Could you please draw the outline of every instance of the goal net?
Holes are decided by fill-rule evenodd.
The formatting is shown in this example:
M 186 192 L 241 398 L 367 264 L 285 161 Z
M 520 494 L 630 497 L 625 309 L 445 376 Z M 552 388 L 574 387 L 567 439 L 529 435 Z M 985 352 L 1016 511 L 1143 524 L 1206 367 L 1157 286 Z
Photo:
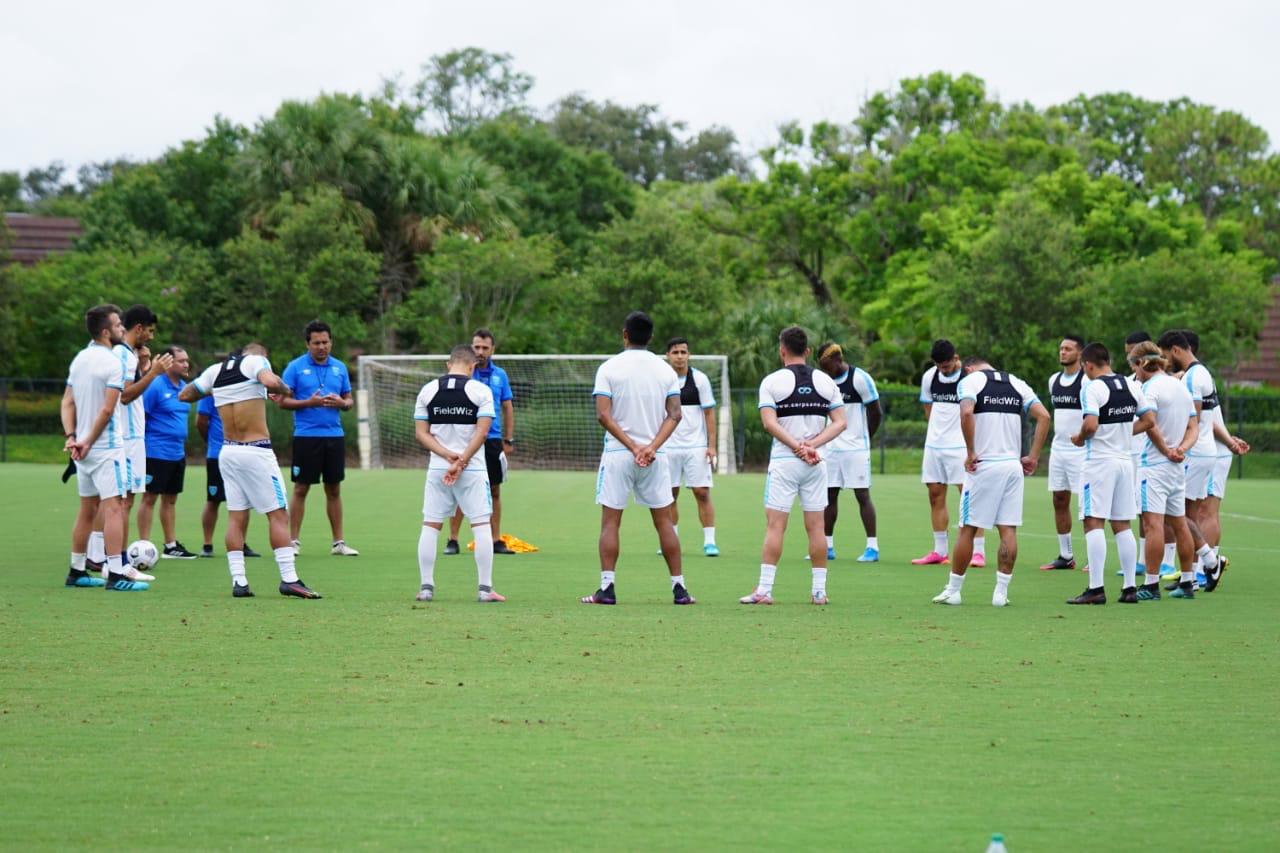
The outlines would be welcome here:
M 592 390 L 597 369 L 611 355 L 501 355 L 493 361 L 507 372 L 513 391 L 517 446 L 509 464 L 520 469 L 567 470 L 593 470 L 598 466 L 604 433 L 596 421 Z M 415 442 L 413 412 L 416 399 L 423 385 L 444 373 L 448 355 L 365 355 L 358 359 L 358 385 L 356 393 L 359 423 L 359 444 L 362 468 L 398 468 L 425 467 L 425 451 Z M 706 373 L 716 394 L 717 452 L 718 473 L 733 473 L 735 466 L 727 357 L 720 355 L 694 355 L 689 364 Z

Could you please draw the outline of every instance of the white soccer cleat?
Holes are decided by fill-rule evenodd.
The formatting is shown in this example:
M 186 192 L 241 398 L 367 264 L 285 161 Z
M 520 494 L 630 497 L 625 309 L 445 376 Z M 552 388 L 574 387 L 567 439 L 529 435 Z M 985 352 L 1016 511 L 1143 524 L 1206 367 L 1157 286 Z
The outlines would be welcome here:
M 960 590 L 952 590 L 949 588 L 943 588 L 945 589 L 932 599 L 933 603 L 948 605 L 953 606 L 959 606 L 962 602 Z
M 130 565 L 122 568 L 122 574 L 127 578 L 132 581 L 150 582 L 155 580 L 154 576 L 148 573 L 139 571 L 135 569 Z
M 421 602 L 429 602 L 433 600 L 434 596 L 434 587 L 430 585 L 423 585 L 417 595 L 415 600 Z
M 359 556 L 359 551 L 346 544 L 344 540 L 339 540 L 332 545 L 331 552 L 332 555 L 341 556 Z
M 761 593 L 757 590 L 748 595 L 739 599 L 739 604 L 752 605 L 773 605 L 773 600 L 770 593 Z
M 811 603 L 815 605 L 827 605 L 829 602 L 825 592 L 811 592 Z
M 477 596 L 477 601 L 481 603 L 496 603 L 505 602 L 506 598 L 494 590 L 479 590 Z
M 1003 607 L 1007 606 L 1009 602 L 1007 593 L 997 590 L 993 592 L 992 601 L 992 607 Z
M 300 555 L 302 548 L 300 541 L 294 538 L 291 542 L 289 547 L 291 547 L 295 556 Z

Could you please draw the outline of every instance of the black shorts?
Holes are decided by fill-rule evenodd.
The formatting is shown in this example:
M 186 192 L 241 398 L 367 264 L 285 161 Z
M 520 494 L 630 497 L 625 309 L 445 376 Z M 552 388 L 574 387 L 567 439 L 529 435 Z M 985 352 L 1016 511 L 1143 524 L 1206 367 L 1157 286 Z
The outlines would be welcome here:
M 501 455 L 503 451 L 503 441 L 499 438 L 486 439 L 484 446 L 485 458 L 490 486 L 503 484 L 505 477 L 501 461 Z
M 322 480 L 326 484 L 337 484 L 345 478 L 345 441 L 343 437 L 294 437 L 292 447 L 292 481 L 296 483 L 315 484 Z
M 217 458 L 207 458 L 206 463 L 207 497 L 207 501 L 211 503 L 220 503 L 226 501 L 226 493 Z
M 146 458 L 146 478 L 145 491 L 152 494 L 175 495 L 179 494 L 183 491 L 186 462 L 185 458 L 178 460 L 166 460 Z

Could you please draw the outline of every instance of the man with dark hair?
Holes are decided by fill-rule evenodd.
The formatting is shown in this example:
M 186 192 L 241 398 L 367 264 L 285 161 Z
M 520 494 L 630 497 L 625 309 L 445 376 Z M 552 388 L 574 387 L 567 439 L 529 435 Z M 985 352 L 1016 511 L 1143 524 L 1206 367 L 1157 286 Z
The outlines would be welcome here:
M 1150 334 L 1144 330 L 1135 330 L 1128 335 L 1125 340 L 1125 348 L 1127 354 L 1135 346 L 1141 343 L 1152 341 Z
M 716 557 L 720 553 L 715 540 L 715 511 L 711 499 L 712 475 L 716 457 L 716 403 L 710 380 L 704 372 L 690 366 L 689 341 L 683 337 L 673 337 L 666 344 L 666 360 L 675 372 L 680 383 L 682 419 L 666 446 L 672 487 L 673 501 L 671 509 L 673 526 L 678 538 L 678 498 L 681 485 L 689 487 L 694 496 L 704 537 L 703 552 L 707 557 Z
M 809 351 L 807 333 L 795 325 L 780 332 L 778 355 L 783 367 L 765 377 L 759 388 L 758 406 L 764 430 L 773 437 L 764 497 L 766 522 L 758 584 L 750 594 L 739 599 L 744 605 L 771 605 L 777 566 L 782 554 L 783 539 L 794 502 L 800 500 L 812 569 L 811 604 L 826 605 L 827 553 L 823 535 L 828 479 L 826 464 L 819 449 L 838 437 L 847 428 L 841 392 L 830 375 L 807 366 Z
M 1135 475 L 1130 454 L 1132 436 L 1155 428 L 1154 415 L 1146 401 L 1141 386 L 1131 377 L 1122 377 L 1112 372 L 1109 352 L 1102 343 L 1087 344 L 1082 353 L 1083 366 L 1088 380 L 1082 388 L 1082 422 L 1080 430 L 1072 439 L 1074 445 L 1087 448 L 1082 472 L 1080 516 L 1084 526 L 1089 570 L 1089 585 L 1084 592 L 1066 602 L 1075 605 L 1102 605 L 1106 603 L 1104 580 L 1107 545 L 1104 525 L 1111 522 L 1123 577 L 1120 603 L 1137 603 L 1136 576 L 1138 544 L 1131 528 L 1132 521 L 1138 512 L 1135 491 Z
M 1059 345 L 1058 356 L 1061 369 L 1050 377 L 1048 384 L 1053 411 L 1054 436 L 1051 444 L 1048 471 L 1048 488 L 1051 493 L 1058 541 L 1058 556 L 1052 561 L 1041 566 L 1041 570 L 1072 570 L 1076 565 L 1072 547 L 1070 501 L 1072 493 L 1079 493 L 1080 472 L 1084 457 L 1083 450 L 1073 445 L 1070 438 L 1079 431 L 1082 419 L 1080 394 L 1084 379 L 1079 360 L 1085 341 L 1079 335 L 1065 335 Z
M 696 603 L 685 587 L 679 543 L 671 519 L 672 490 L 664 445 L 682 420 L 679 381 L 670 365 L 645 348 L 653 335 L 653 322 L 644 312 L 634 311 L 625 318 L 622 334 L 625 350 L 607 360 L 597 371 L 593 391 L 597 420 L 606 433 L 596 486 L 596 501 L 602 510 L 599 544 L 601 579 L 598 591 L 579 600 L 584 604 L 616 605 L 615 578 L 622 513 L 631 497 L 650 510 L 670 576 L 674 605 L 690 605 Z
M 827 342 L 818 349 L 818 365 L 836 384 L 841 393 L 846 420 L 846 430 L 832 441 L 826 461 L 828 478 L 827 487 L 827 505 L 823 515 L 828 561 L 835 558 L 834 531 L 838 516 L 838 501 L 841 488 L 851 489 L 859 506 L 861 521 L 867 538 L 864 552 L 857 558 L 857 562 L 877 562 L 879 558 L 875 507 L 870 495 L 871 475 L 871 441 L 881 422 L 882 414 L 875 382 L 867 372 L 845 362 L 843 348 L 836 342 Z
M 140 538 L 150 539 L 153 510 L 158 497 L 161 503 L 159 512 L 164 539 L 163 558 L 195 559 L 196 555 L 185 548 L 176 538 L 176 501 L 184 486 L 186 462 L 186 443 L 190 405 L 178 398 L 189 370 L 189 357 L 182 347 L 170 346 L 163 351 L 173 359 L 168 371 L 148 387 L 143 396 L 145 415 L 148 423 L 145 435 L 147 466 L 146 487 L 138 514 L 138 527 Z
M 501 539 L 500 530 L 501 504 L 501 485 L 506 481 L 507 467 L 507 453 L 514 451 L 514 396 L 506 371 L 492 362 L 496 342 L 493 332 L 486 328 L 480 328 L 473 333 L 471 346 L 476 357 L 471 377 L 490 388 L 496 408 L 496 416 L 492 419 L 484 444 L 484 458 L 492 500 L 492 512 L 489 525 L 494 543 L 494 553 L 508 555 L 516 553 Z M 460 506 L 450 521 L 450 534 L 444 550 L 445 555 L 459 554 L 458 534 L 464 514 Z
M 201 558 L 212 558 L 214 554 L 212 542 L 216 526 L 219 506 L 226 501 L 226 491 L 219 465 L 219 458 L 224 441 L 224 432 L 221 417 L 212 397 L 202 397 L 197 405 L 196 427 L 206 445 L 206 501 L 201 517 L 203 537 Z M 245 542 L 242 552 L 246 558 L 256 558 L 262 556 Z
M 359 552 L 347 544 L 344 539 L 341 483 L 345 477 L 345 440 L 339 412 L 349 410 L 354 406 L 348 369 L 344 363 L 332 356 L 332 334 L 329 325 L 314 319 L 303 329 L 308 351 L 288 364 L 281 376 L 293 395 L 280 400 L 281 407 L 294 412 L 292 477 L 294 485 L 289 515 L 291 544 L 296 555 L 301 549 L 299 538 L 309 488 L 323 479 L 327 513 L 332 535 L 331 555 L 358 556 Z

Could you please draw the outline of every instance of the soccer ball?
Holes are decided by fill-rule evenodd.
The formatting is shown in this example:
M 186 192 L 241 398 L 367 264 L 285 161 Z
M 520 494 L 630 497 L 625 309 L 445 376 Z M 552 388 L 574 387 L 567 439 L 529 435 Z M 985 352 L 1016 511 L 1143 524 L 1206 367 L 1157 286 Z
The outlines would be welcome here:
M 159 552 L 155 544 L 148 540 L 136 540 L 128 546 L 127 552 L 131 566 L 140 569 L 147 569 L 155 565 L 159 558 Z

